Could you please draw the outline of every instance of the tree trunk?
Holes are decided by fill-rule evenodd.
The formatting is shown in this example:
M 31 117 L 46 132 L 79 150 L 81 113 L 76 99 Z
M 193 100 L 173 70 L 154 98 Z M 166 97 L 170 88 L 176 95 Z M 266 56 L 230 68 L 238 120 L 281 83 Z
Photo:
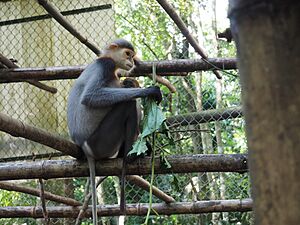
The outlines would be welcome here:
M 255 225 L 281 225 L 285 224 L 298 225 L 300 220 L 300 175 L 299 171 L 300 161 L 300 79 L 299 73 L 300 53 L 300 45 L 299 41 L 300 33 L 299 25 L 300 17 L 300 1 L 245 1 L 231 0 L 229 16 L 231 20 L 231 27 L 238 50 L 238 65 L 240 70 L 248 141 L 250 165 L 250 175 L 253 186 L 253 192 L 255 216 Z

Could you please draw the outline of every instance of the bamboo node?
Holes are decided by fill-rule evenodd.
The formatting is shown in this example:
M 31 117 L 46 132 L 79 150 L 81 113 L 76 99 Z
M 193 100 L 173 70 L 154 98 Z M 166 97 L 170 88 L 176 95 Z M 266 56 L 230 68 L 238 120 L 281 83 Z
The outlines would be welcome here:
M 31 217 L 35 218 L 37 215 L 36 210 L 36 206 L 33 206 L 31 212 L 30 213 Z

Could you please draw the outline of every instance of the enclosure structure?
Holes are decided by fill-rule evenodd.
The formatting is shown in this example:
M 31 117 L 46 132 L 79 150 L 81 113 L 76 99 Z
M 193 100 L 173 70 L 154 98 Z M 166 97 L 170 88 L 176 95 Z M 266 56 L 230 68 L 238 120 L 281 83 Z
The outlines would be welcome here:
M 93 60 L 101 47 L 116 37 L 114 26 L 119 30 L 121 18 L 126 25 L 133 23 L 120 12 L 115 16 L 115 9 L 123 7 L 121 3 L 108 0 L 98 1 L 73 1 L 68 3 L 60 1 L 47 1 L 15 0 L 13 1 L 0 1 L 1 9 L 0 63 L 1 101 L 0 128 L 3 132 L 0 137 L 0 189 L 1 206 L 0 211 L 1 224 L 21 223 L 32 224 L 40 224 L 45 220 L 50 224 L 74 224 L 84 203 L 86 180 L 88 170 L 80 149 L 70 141 L 66 125 L 66 99 L 74 78 L 78 77 L 85 65 Z M 221 71 L 236 69 L 236 60 L 232 58 L 208 58 L 207 54 L 188 31 L 185 23 L 165 1 L 157 1 L 160 3 L 150 7 L 161 13 L 155 16 L 171 23 L 175 33 L 184 33 L 179 42 L 169 46 L 172 58 L 168 60 L 144 61 L 129 75 L 139 77 L 142 84 L 148 86 L 154 64 L 158 75 L 156 80 L 163 86 L 164 100 L 161 106 L 167 116 L 166 122 L 175 141 L 175 145 L 170 146 L 162 136 L 158 136 L 154 147 L 165 153 L 170 152 L 167 158 L 171 165 L 169 169 L 164 168 L 159 158 L 155 163 L 155 184 L 152 222 L 167 224 L 175 221 L 180 224 L 189 224 L 250 223 L 252 203 L 249 192 L 246 149 L 241 105 L 239 98 L 240 90 L 235 72 L 231 72 L 220 79 Z M 119 181 L 117 177 L 121 172 L 121 160 L 112 160 L 97 163 L 97 175 L 107 177 L 98 188 L 99 212 L 102 224 L 142 224 L 148 208 L 149 187 L 148 183 L 151 165 L 149 158 L 144 158 L 128 166 L 128 175 L 126 189 L 127 208 L 126 217 L 120 216 L 118 201 L 119 197 Z M 81 214 L 82 223 L 88 223 L 91 212 L 89 208 Z M 144 40 L 144 44 L 155 56 L 155 50 Z M 60 11 L 61 15 L 54 10 L 53 5 Z M 201 71 L 214 71 L 207 74 Z M 139 39 L 131 38 L 138 43 Z M 177 92 L 172 94 L 175 87 Z

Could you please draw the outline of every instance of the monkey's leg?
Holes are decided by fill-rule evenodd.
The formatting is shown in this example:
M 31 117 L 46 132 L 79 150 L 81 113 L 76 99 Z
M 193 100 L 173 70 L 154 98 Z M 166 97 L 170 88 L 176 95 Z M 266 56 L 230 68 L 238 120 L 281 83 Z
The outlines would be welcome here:
M 128 142 L 133 143 L 137 129 L 137 122 L 136 101 L 127 101 L 129 102 L 124 102 L 114 105 L 110 112 L 107 113 L 107 114 L 93 133 L 87 140 L 86 143 L 90 148 L 90 151 L 86 154 L 88 154 L 96 160 L 115 157 L 120 150 L 123 143 L 127 143 L 123 150 L 128 152 Z
M 127 155 L 129 151 L 130 151 L 135 140 L 136 140 L 139 133 L 139 123 L 138 114 L 136 106 L 136 101 L 134 106 L 130 106 L 133 108 L 131 110 L 132 112 L 128 118 L 127 117 L 126 126 L 125 137 L 123 149 L 124 149 L 123 164 L 122 172 L 121 177 L 121 183 L 120 204 L 120 210 L 121 214 L 125 214 L 126 212 L 126 207 L 125 190 L 126 172 L 127 162 L 128 160 Z
M 123 155 L 124 159 L 122 172 L 121 179 L 121 212 L 124 213 L 125 207 L 125 195 L 124 191 L 125 183 L 126 159 L 126 155 L 130 150 L 133 144 L 136 139 L 138 132 L 138 118 L 137 114 L 136 101 L 128 101 L 115 105 L 112 109 L 102 121 L 94 132 L 85 143 L 84 145 L 88 146 L 89 151 L 84 153 L 97 160 L 98 159 L 113 157 L 115 158 L 123 144 L 122 152 L 120 152 L 120 155 Z

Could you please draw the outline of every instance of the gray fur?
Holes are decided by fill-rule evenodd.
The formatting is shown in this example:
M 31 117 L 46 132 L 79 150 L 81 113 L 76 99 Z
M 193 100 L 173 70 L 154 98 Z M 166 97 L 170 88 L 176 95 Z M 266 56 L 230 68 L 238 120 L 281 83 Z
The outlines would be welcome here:
M 120 48 L 126 48 L 130 49 L 135 52 L 133 45 L 129 42 L 127 40 L 123 39 L 119 38 L 121 39 L 117 39 L 112 42 L 113 43 L 117 44 Z
M 68 126 L 71 137 L 75 143 L 81 146 L 86 139 L 91 135 L 105 116 L 111 109 L 111 107 L 117 103 L 128 101 L 139 97 L 154 96 L 160 92 L 158 88 L 154 87 L 150 87 L 145 89 L 139 88 L 111 88 L 108 84 L 104 82 L 103 71 L 97 60 L 96 60 L 86 68 L 74 84 L 71 90 L 68 101 L 68 108 L 67 112 Z

